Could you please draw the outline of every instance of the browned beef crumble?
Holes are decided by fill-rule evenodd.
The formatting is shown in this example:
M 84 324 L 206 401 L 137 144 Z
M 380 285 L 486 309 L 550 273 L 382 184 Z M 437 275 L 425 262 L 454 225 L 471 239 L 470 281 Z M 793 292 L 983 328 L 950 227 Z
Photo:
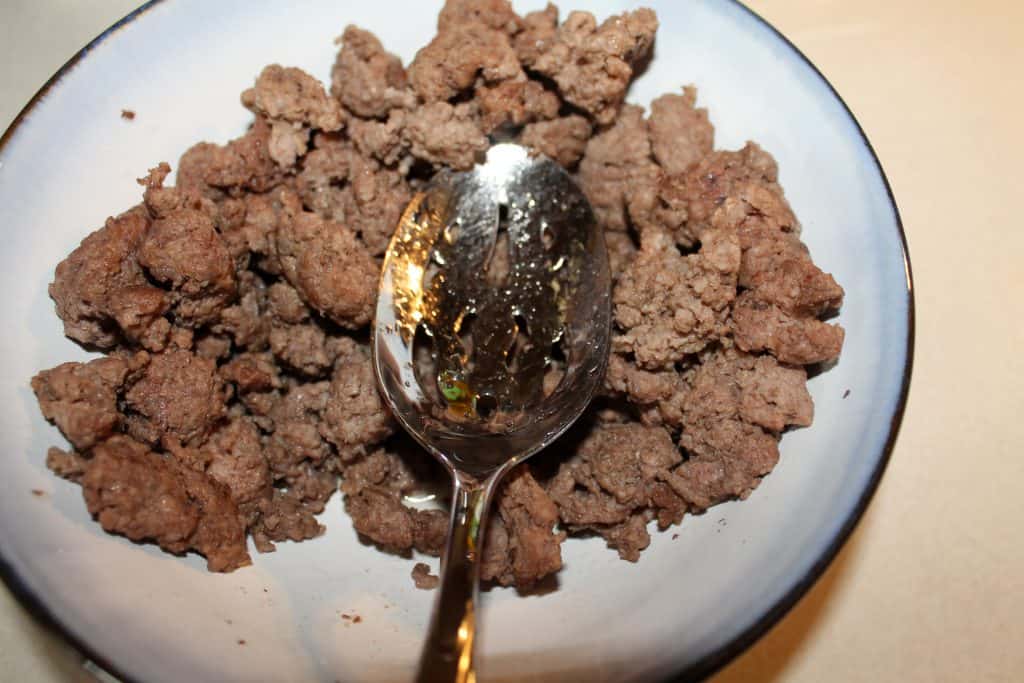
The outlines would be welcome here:
M 435 588 L 439 585 L 440 581 L 439 577 L 430 573 L 430 567 L 425 563 L 420 562 L 415 564 L 411 572 L 411 576 L 417 588 L 425 590 L 430 590 Z
M 142 180 L 143 202 L 108 220 L 57 266 L 50 292 L 68 337 L 107 356 L 42 371 L 31 380 L 42 411 L 63 433 L 74 450 L 49 449 L 47 464 L 56 474 L 80 484 L 89 510 L 106 530 L 174 552 L 198 551 L 214 572 L 248 565 L 247 535 L 260 552 L 273 551 L 277 541 L 314 539 L 325 528 L 318 516 L 339 486 L 356 533 L 389 552 L 439 554 L 444 546 L 448 513 L 409 503 L 409 495 L 444 483 L 438 466 L 401 436 L 377 391 L 366 338 L 375 300 L 379 260 L 414 189 L 435 170 L 471 168 L 496 136 L 517 141 L 560 162 L 577 176 L 606 235 L 614 283 L 614 339 L 604 393 L 570 434 L 509 476 L 497 493 L 482 559 L 485 580 L 525 588 L 562 569 L 561 544 L 569 534 L 599 534 L 624 559 L 635 561 L 651 541 L 651 521 L 661 530 L 724 500 L 747 497 L 777 462 L 779 436 L 789 426 L 808 426 L 813 415 L 804 366 L 837 358 L 844 330 L 822 319 L 842 304 L 843 289 L 811 261 L 770 154 L 751 142 L 738 151 L 714 150 L 714 129 L 692 85 L 654 100 L 649 113 L 624 102 L 630 81 L 652 54 L 658 18 L 645 8 L 598 22 L 587 12 L 571 12 L 561 24 L 555 6 L 519 17 L 506 0 L 447 0 L 435 36 L 407 67 L 365 29 L 345 27 L 328 88 L 301 70 L 274 64 L 263 69 L 240 100 L 255 116 L 249 131 L 226 144 L 198 143 L 181 157 L 174 186 L 166 186 L 170 165 L 158 164 Z M 438 580 L 422 562 L 411 571 L 418 588 L 434 588 Z M 498 258 L 487 275 L 496 278 L 508 264 Z

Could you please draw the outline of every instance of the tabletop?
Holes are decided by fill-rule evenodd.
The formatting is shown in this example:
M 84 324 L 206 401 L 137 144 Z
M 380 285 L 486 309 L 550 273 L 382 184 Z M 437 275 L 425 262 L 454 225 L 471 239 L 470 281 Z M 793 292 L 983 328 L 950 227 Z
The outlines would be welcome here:
M 713 678 L 714 683 L 746 681 L 1019 681 L 1024 665 L 1024 498 L 1013 486 L 1024 478 L 1024 460 L 1017 449 L 1024 440 L 1024 362 L 1024 308 L 1020 294 L 1024 281 L 1024 236 L 1016 203 L 1024 189 L 1024 137 L 1020 133 L 1024 99 L 1019 70 L 1024 63 L 1024 4 L 1013 0 L 859 0 L 751 0 L 747 3 L 791 39 L 831 81 L 865 129 L 891 182 L 906 229 L 916 284 L 917 334 L 913 380 L 903 426 L 882 484 L 860 525 L 825 574 L 792 611 L 759 642 Z M 136 5 L 138 0 L 5 0 L 0 6 L 0 130 L 5 129 L 42 83 L 84 44 Z M 93 680 L 82 671 L 82 660 L 57 636 L 35 622 L 0 585 L 0 678 L 34 683 Z

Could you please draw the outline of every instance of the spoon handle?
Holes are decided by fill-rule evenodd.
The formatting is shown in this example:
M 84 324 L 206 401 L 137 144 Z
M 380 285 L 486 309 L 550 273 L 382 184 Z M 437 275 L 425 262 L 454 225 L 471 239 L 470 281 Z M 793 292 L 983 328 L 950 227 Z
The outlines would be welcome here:
M 421 656 L 417 679 L 418 683 L 434 683 L 452 681 L 459 683 L 475 683 L 473 652 L 480 568 L 488 508 L 497 477 L 492 476 L 482 484 L 456 474 L 454 478 L 453 503 L 447 543 L 443 561 L 439 596 L 436 601 L 430 629 Z

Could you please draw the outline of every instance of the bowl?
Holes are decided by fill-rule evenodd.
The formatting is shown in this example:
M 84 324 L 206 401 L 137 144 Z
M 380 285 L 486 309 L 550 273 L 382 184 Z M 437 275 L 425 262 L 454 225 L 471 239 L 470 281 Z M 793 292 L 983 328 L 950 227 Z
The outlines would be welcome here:
M 413 588 L 409 562 L 360 543 L 336 495 L 321 518 L 329 532 L 315 541 L 281 545 L 274 554 L 256 556 L 254 566 L 226 575 L 209 574 L 198 556 L 176 557 L 105 534 L 86 512 L 78 487 L 53 477 L 43 464 L 47 446 L 64 445 L 57 431 L 42 419 L 27 381 L 35 371 L 88 355 L 64 337 L 46 290 L 56 263 L 107 217 L 140 200 L 134 180 L 161 159 L 173 162 L 196 140 L 225 141 L 241 133 L 250 119 L 237 97 L 267 62 L 298 66 L 327 81 L 336 48 L 332 41 L 349 22 L 371 30 L 407 61 L 431 36 L 440 2 L 309 0 L 301 5 L 260 0 L 166 0 L 147 4 L 91 43 L 46 84 L 0 141 L 0 206 L 4 207 L 0 316 L 7 331 L 0 341 L 0 426 L 7 442 L 0 496 L 0 571 L 12 590 L 100 664 L 128 681 L 403 680 L 412 673 L 435 594 Z M 813 427 L 784 435 L 781 462 L 747 501 L 720 505 L 655 538 L 637 565 L 623 562 L 598 539 L 573 540 L 562 546 L 566 566 L 554 590 L 526 597 L 502 588 L 485 593 L 480 644 L 481 680 L 649 681 L 672 677 L 699 678 L 727 662 L 778 620 L 821 574 L 857 522 L 881 477 L 900 421 L 911 371 L 913 304 L 905 240 L 891 192 L 869 142 L 836 92 L 795 46 L 738 2 L 708 0 L 653 0 L 661 22 L 655 60 L 631 90 L 630 100 L 641 104 L 692 81 L 717 130 L 716 147 L 736 148 L 752 138 L 777 157 L 786 194 L 804 227 L 803 237 L 818 264 L 846 287 L 847 297 L 838 320 L 848 331 L 841 360 L 808 383 L 817 410 Z M 586 4 L 599 18 L 633 7 L 635 3 L 606 0 Z M 520 12 L 541 7 L 542 3 L 515 2 Z M 122 108 L 137 112 L 131 123 L 120 118 Z

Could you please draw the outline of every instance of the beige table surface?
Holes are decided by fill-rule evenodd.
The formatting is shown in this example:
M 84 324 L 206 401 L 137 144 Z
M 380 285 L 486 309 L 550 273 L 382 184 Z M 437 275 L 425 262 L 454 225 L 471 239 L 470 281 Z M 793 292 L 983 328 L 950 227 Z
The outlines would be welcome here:
M 1024 305 L 1024 214 L 1017 205 L 1024 197 L 1024 4 L 1015 0 L 755 0 L 749 3 L 796 43 L 834 84 L 865 128 L 892 183 L 908 236 L 917 289 L 917 340 L 913 384 L 904 424 L 888 471 L 869 511 L 831 568 L 794 610 L 751 650 L 719 674 L 714 681 L 1024 681 L 1024 443 Z M 34 92 L 69 56 L 135 4 L 132 0 L 1 0 L 0 5 L 0 129 L 4 129 Z M 0 586 L 0 680 L 46 683 L 80 679 L 76 657 L 34 622 Z

